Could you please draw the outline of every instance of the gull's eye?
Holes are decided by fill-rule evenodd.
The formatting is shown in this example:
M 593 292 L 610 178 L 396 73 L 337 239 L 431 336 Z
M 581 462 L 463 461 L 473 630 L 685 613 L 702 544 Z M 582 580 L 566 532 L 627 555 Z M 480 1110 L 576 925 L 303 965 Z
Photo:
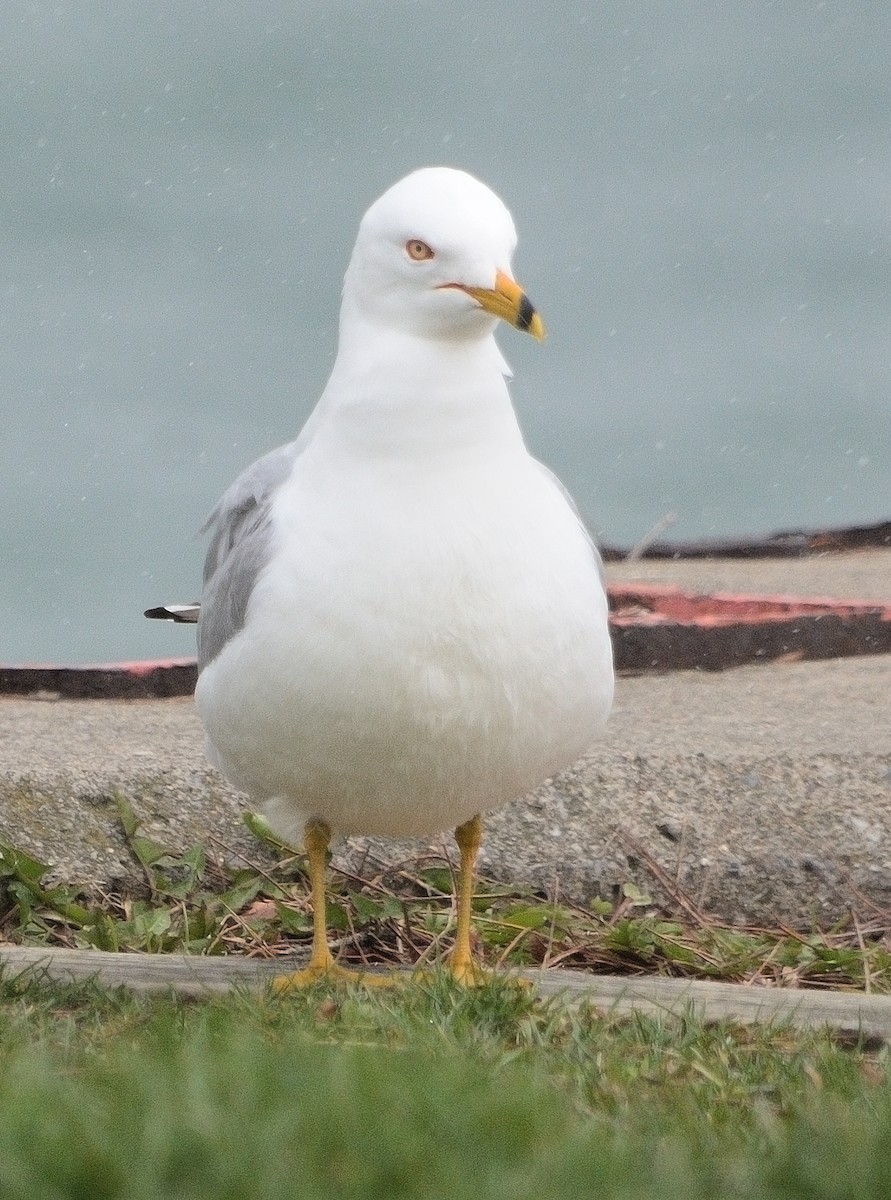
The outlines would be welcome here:
M 435 253 L 429 245 L 420 239 L 410 239 L 405 246 L 406 252 L 411 259 L 415 261 L 422 261 L 431 259 L 435 257 Z

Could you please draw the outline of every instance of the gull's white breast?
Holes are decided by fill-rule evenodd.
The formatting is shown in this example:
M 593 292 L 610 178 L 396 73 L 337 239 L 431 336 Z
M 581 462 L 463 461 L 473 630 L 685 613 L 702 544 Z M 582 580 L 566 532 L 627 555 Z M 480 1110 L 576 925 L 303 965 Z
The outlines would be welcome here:
M 273 552 L 252 593 L 244 627 L 200 676 L 196 699 L 219 764 L 287 836 L 299 836 L 308 816 L 322 816 L 336 831 L 401 835 L 436 832 L 520 796 L 583 754 L 604 724 L 612 701 L 612 671 L 605 598 L 596 553 L 557 484 L 523 450 L 458 454 L 434 465 L 323 451 L 310 444 L 273 502 Z

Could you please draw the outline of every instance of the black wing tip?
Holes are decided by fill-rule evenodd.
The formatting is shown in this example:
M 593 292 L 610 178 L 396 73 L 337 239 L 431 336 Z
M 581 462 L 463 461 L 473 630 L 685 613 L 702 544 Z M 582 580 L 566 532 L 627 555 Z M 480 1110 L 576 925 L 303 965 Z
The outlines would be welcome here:
M 150 619 L 171 621 L 175 623 L 197 623 L 200 604 L 196 603 L 191 605 L 180 605 L 158 606 L 144 610 L 144 617 Z

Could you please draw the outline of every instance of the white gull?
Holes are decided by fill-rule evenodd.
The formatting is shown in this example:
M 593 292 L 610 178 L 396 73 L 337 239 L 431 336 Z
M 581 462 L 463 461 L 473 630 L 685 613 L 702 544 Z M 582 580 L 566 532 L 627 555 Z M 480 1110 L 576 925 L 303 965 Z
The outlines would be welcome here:
M 483 829 L 480 815 L 529 791 L 585 752 L 608 718 L 614 688 L 607 605 L 598 554 L 560 482 L 527 452 L 504 381 L 508 371 L 492 335 L 499 318 L 542 338 L 542 322 L 511 273 L 516 234 L 508 209 L 486 186 L 460 170 L 429 168 L 411 174 L 389 190 L 365 213 L 345 279 L 337 358 L 319 403 L 297 440 L 264 456 L 240 476 L 213 511 L 198 632 L 200 673 L 195 697 L 213 760 L 285 839 L 302 839 L 308 851 L 315 907 L 314 943 L 309 968 L 290 979 L 292 984 L 345 973 L 334 964 L 325 940 L 324 867 L 331 833 L 428 834 L 452 826 L 461 852 L 457 935 L 449 966 L 465 982 L 477 977 L 469 940 L 473 868 Z

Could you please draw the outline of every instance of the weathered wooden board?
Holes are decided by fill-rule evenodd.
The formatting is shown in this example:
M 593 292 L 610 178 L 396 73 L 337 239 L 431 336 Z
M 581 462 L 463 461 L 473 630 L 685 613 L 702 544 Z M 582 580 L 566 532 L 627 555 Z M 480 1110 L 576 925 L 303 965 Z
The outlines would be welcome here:
M 647 976 L 609 976 L 555 969 L 548 971 L 518 971 L 543 997 L 562 995 L 570 1002 L 587 1002 L 609 1013 L 637 1012 L 678 1016 L 692 1008 L 704 1021 L 726 1020 L 743 1023 L 788 1023 L 800 1027 L 827 1027 L 839 1034 L 891 1042 L 891 997 L 850 991 L 823 991 L 775 988 Z M 139 991 L 172 990 L 179 994 L 197 997 L 223 993 L 237 987 L 262 989 L 274 976 L 302 965 L 295 960 L 107 953 L 76 950 L 7 946 L 0 948 L 0 965 L 8 978 L 22 975 L 62 982 L 95 979 L 105 985 Z

